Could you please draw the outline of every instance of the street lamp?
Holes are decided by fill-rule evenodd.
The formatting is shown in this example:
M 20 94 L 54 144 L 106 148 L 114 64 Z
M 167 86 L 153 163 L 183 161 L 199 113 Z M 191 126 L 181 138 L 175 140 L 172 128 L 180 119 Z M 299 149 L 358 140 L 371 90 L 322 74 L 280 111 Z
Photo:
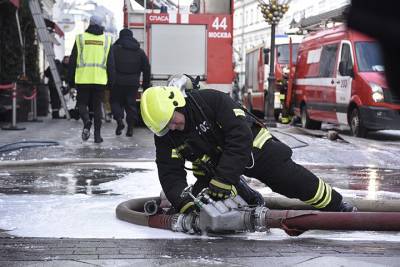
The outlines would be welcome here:
M 288 0 L 259 0 L 259 4 L 261 8 L 261 11 L 266 22 L 271 25 L 271 32 L 270 55 L 270 68 L 268 80 L 268 84 L 267 99 L 264 99 L 264 110 L 266 125 L 270 127 L 276 127 L 276 123 L 274 115 L 274 104 L 275 82 L 274 64 L 275 58 L 275 29 L 280 20 L 283 16 L 289 9 Z

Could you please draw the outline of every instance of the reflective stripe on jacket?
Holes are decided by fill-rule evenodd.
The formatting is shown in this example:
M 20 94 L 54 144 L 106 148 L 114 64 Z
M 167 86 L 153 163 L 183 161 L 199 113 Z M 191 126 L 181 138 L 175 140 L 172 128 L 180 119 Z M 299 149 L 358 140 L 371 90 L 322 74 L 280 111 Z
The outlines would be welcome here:
M 112 42 L 111 36 L 104 34 L 100 35 L 96 35 L 89 33 L 85 32 L 85 33 L 78 35 L 76 39 L 77 55 L 77 59 L 75 79 L 75 84 L 95 84 L 106 85 L 108 80 L 107 77 L 107 59 L 110 49 Z

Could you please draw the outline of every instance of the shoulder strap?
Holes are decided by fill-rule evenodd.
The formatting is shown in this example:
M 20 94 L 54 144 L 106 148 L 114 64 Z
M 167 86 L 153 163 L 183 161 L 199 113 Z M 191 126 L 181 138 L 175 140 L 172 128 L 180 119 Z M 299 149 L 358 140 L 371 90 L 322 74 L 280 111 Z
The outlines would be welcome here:
M 210 131 L 216 143 L 220 146 L 221 146 L 213 127 L 213 124 L 210 123 L 209 118 L 204 111 L 205 107 L 209 112 L 207 113 L 213 116 L 213 112 L 209 105 L 207 103 L 203 98 L 198 91 L 194 90 L 187 90 L 186 93 L 190 102 L 192 102 L 200 114 L 203 120 L 206 122 L 210 129 Z M 215 117 L 210 118 L 215 120 Z M 202 104 L 200 106 L 199 102 L 200 103 Z M 203 109 L 202 106 L 204 107 Z

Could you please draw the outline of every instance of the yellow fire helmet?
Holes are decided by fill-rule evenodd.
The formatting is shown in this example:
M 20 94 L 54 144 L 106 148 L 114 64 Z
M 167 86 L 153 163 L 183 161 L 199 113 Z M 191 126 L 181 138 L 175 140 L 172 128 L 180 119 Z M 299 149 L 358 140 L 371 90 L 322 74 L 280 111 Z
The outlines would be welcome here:
M 168 124 L 172 118 L 174 112 L 177 107 L 181 107 L 185 106 L 186 102 L 183 94 L 179 88 L 175 87 L 159 86 L 155 86 L 157 87 L 152 87 L 145 90 L 141 98 L 140 108 L 141 110 L 141 115 L 145 124 L 152 132 L 158 136 L 164 136 L 168 131 Z

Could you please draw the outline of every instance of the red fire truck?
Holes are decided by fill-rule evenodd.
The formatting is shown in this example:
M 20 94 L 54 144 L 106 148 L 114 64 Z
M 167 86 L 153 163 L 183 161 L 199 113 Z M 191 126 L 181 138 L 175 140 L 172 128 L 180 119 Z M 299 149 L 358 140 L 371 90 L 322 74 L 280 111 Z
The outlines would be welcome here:
M 269 72 L 268 59 L 269 48 L 265 48 L 264 44 L 250 50 L 246 53 L 245 74 L 245 91 L 243 97 L 243 104 L 256 115 L 259 116 L 263 116 L 264 112 L 264 100 L 267 88 L 268 88 L 267 80 Z M 275 37 L 276 47 L 274 53 L 275 59 L 275 71 L 276 87 L 274 103 L 274 111 L 275 119 L 287 123 L 288 121 L 282 120 L 282 111 L 285 106 L 285 102 L 287 91 L 288 80 L 291 64 L 292 68 L 293 73 L 296 60 L 297 49 L 303 37 L 302 35 L 276 35 Z
M 132 30 L 134 36 L 148 55 L 151 67 L 153 85 L 164 85 L 171 76 L 177 74 L 187 74 L 193 77 L 199 76 L 201 81 L 208 87 L 230 93 L 234 76 L 232 56 L 233 20 L 233 0 L 199 0 L 192 3 L 190 10 L 184 11 L 179 6 L 174 10 L 170 8 L 153 9 L 155 3 L 147 0 L 148 8 L 143 10 L 132 10 L 129 1 L 125 1 L 124 16 L 124 26 Z
M 312 33 L 299 45 L 296 69 L 293 85 L 293 92 L 294 114 L 301 118 L 302 126 L 306 128 L 317 129 L 321 127 L 321 122 L 349 125 L 354 136 L 365 137 L 368 131 L 388 129 L 400 129 L 400 94 L 388 87 L 384 74 L 384 66 L 378 43 L 374 40 L 362 34 L 348 29 L 344 25 Z

